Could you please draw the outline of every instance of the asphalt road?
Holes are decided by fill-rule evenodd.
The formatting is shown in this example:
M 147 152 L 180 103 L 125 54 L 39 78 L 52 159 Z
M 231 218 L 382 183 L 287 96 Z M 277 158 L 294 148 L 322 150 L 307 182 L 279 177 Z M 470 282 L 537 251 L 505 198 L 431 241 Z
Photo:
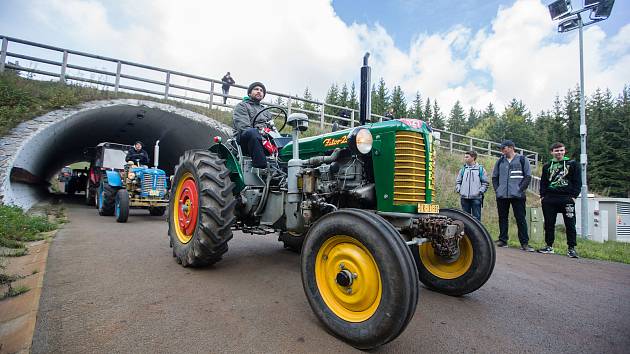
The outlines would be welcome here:
M 202 269 L 183 268 L 172 258 L 166 235 L 167 225 L 162 218 L 149 216 L 147 211 L 132 211 L 127 224 L 116 223 L 113 217 L 99 217 L 96 210 L 66 200 L 70 222 L 59 232 L 50 249 L 32 349 L 34 353 L 346 353 L 358 351 L 327 333 L 310 310 L 301 285 L 298 255 L 283 249 L 274 235 L 262 236 L 236 234 L 224 259 L 213 267 Z M 561 352 L 628 353 L 630 346 L 630 265 L 529 253 L 513 249 L 498 249 L 494 274 L 485 286 L 473 293 L 459 298 L 445 296 L 422 288 L 416 314 L 404 333 L 394 341 L 374 351 L 379 353 L 440 352 L 488 353 L 525 352 Z

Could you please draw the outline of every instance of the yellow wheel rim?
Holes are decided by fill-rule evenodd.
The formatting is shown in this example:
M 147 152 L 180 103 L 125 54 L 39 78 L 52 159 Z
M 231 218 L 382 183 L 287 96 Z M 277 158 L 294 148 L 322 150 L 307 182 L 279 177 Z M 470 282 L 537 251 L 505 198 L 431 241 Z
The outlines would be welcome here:
M 189 242 L 192 238 L 196 229 L 199 205 L 198 200 L 198 192 L 194 177 L 191 173 L 187 172 L 178 181 L 173 198 L 174 198 L 174 205 L 171 217 L 177 237 L 181 243 L 185 244 Z
M 434 250 L 430 242 L 420 245 L 419 250 L 420 259 L 427 270 L 438 278 L 445 279 L 455 279 L 465 274 L 471 267 L 473 259 L 473 250 L 472 245 L 467 235 L 465 235 L 460 241 L 459 245 L 460 249 L 460 254 L 458 259 L 450 263 L 445 262 L 443 258 L 435 254 Z
M 349 236 L 335 235 L 326 241 L 318 251 L 315 266 L 315 276 L 318 289 L 325 303 L 333 313 L 342 319 L 349 322 L 361 322 L 370 318 L 376 311 L 380 303 L 382 292 L 382 284 L 378 265 L 369 250 L 359 241 Z M 337 283 L 340 275 L 343 280 L 346 275 L 351 275 L 351 283 L 344 286 Z

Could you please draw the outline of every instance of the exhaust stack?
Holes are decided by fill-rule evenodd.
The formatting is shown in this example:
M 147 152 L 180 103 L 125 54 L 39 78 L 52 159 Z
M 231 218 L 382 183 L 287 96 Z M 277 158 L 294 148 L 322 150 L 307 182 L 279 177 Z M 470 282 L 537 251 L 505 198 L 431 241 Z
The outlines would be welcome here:
M 368 65 L 368 59 L 370 55 L 368 51 L 365 55 L 363 59 L 363 65 L 361 68 L 360 98 L 360 102 L 359 121 L 360 125 L 365 125 L 367 121 L 371 121 L 371 69 Z
M 157 140 L 155 144 L 154 151 L 154 168 L 156 168 L 158 167 L 159 159 L 159 140 Z

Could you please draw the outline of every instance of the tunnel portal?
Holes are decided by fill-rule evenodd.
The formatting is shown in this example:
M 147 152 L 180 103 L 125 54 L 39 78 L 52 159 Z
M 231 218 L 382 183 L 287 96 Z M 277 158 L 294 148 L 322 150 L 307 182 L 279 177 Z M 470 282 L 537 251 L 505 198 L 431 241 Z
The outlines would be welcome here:
M 219 135 L 225 138 L 232 134 L 231 128 L 213 119 L 197 113 L 165 104 L 142 100 L 120 99 L 122 100 L 96 101 L 85 103 L 75 107 L 55 111 L 21 124 L 0 140 L 0 144 L 5 152 L 0 169 L 1 195 L 3 203 L 29 208 L 47 194 L 46 182 L 63 167 L 72 163 L 86 160 L 85 152 L 87 148 L 93 147 L 102 142 L 112 142 L 131 145 L 138 140 L 142 141 L 152 164 L 155 141 L 160 140 L 159 168 L 164 169 L 167 174 L 172 174 L 180 156 L 188 149 L 205 149 L 209 147 L 213 136 Z

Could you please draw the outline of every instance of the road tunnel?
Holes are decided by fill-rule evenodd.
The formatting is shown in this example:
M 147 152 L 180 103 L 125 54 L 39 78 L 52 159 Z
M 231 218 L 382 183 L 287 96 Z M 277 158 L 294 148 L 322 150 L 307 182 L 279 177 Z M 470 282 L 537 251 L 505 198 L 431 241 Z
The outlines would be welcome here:
M 72 163 L 86 160 L 84 153 L 87 148 L 93 147 L 102 142 L 113 142 L 130 145 L 139 140 L 143 142 L 153 165 L 153 153 L 155 142 L 160 141 L 159 167 L 165 170 L 167 174 L 172 174 L 179 158 L 185 150 L 209 148 L 213 136 L 219 135 L 225 138 L 231 134 L 231 128 L 208 117 L 191 111 L 156 102 L 125 99 L 119 100 L 89 102 L 76 107 L 59 110 L 20 125 L 0 142 L 4 147 L 8 146 L 14 150 L 12 157 L 2 162 L 2 196 L 4 204 L 12 204 L 28 208 L 46 195 L 47 187 L 45 183 L 63 167 Z

